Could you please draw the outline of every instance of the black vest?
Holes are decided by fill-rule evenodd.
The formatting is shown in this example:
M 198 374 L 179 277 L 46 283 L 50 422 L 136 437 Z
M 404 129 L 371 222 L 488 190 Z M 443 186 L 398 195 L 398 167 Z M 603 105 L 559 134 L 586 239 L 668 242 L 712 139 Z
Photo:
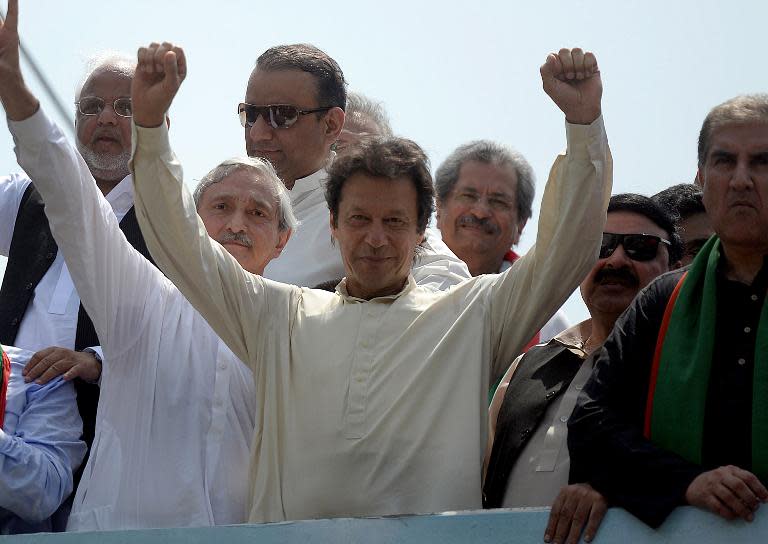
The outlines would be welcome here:
M 581 365 L 582 360 L 565 346 L 557 342 L 551 342 L 546 345 L 533 347 L 522 358 L 508 385 L 497 419 L 495 436 L 483 489 L 483 507 L 488 508 L 501 508 L 510 473 L 523 448 L 538 426 L 548 407 L 560 394 L 566 391 Z
M 0 290 L 0 344 L 14 345 L 21 321 L 34 294 L 34 290 L 55 259 L 58 249 L 50 230 L 49 224 L 44 212 L 44 204 L 38 192 L 31 183 L 23 195 L 19 208 L 9 252 L 7 267 Z M 80 413 L 83 420 L 83 438 L 90 448 L 94 435 L 99 388 L 76 379 L 77 400 Z M 153 263 L 139 228 L 134 209 L 131 208 L 120 223 L 121 229 L 132 246 Z M 84 309 L 80 304 L 76 332 L 75 349 L 79 350 L 100 344 L 92 323 Z

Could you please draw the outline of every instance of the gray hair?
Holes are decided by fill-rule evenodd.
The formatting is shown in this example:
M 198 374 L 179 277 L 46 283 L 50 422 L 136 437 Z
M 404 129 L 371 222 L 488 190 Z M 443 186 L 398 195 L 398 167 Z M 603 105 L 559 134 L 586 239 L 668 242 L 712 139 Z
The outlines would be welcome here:
M 104 50 L 96 53 L 86 60 L 84 73 L 77 85 L 75 95 L 76 100 L 79 100 L 83 88 L 85 84 L 96 72 L 104 70 L 118 72 L 132 79 L 134 77 L 137 63 L 136 57 L 112 50 Z
M 450 194 L 458 180 L 461 167 L 465 162 L 472 161 L 499 166 L 509 165 L 514 169 L 517 179 L 517 193 L 516 197 L 518 220 L 523 221 L 528 220 L 532 215 L 532 206 L 535 193 L 535 178 L 532 168 L 522 154 L 510 147 L 488 140 L 476 140 L 460 146 L 447 157 L 437 170 L 435 176 L 435 184 L 438 203 L 443 204 Z
M 698 166 L 703 167 L 709 152 L 711 136 L 714 130 L 724 125 L 735 123 L 768 123 L 768 94 L 760 93 L 759 94 L 741 95 L 731 99 L 713 108 L 704 120 L 700 131 L 698 143 Z
M 205 175 L 199 182 L 194 191 L 193 196 L 195 203 L 198 208 L 204 192 L 212 185 L 220 182 L 233 173 L 243 170 L 251 170 L 255 172 L 258 178 L 272 187 L 279 209 L 279 230 L 284 231 L 288 229 L 295 230 L 298 225 L 298 221 L 294 213 L 288 192 L 271 164 L 265 160 L 253 157 L 235 157 L 222 162 Z
M 347 93 L 346 117 L 345 124 L 354 124 L 358 118 L 366 118 L 371 120 L 376 126 L 378 130 L 378 135 L 384 137 L 391 137 L 393 133 L 388 116 L 381 102 L 376 101 L 361 93 L 353 91 Z

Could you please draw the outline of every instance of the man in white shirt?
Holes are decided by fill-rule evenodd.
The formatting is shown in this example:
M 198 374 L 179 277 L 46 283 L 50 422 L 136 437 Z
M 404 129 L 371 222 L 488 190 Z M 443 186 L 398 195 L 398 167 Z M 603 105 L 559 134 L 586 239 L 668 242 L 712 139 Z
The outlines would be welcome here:
M 336 156 L 331 148 L 340 136 L 345 121 L 346 83 L 341 69 L 334 59 L 314 46 L 306 44 L 273 46 L 260 56 L 248 82 L 245 101 L 238 106 L 248 155 L 264 158 L 271 162 L 289 190 L 295 213 L 301 225 L 280 258 L 271 262 L 264 271 L 267 278 L 300 286 L 312 287 L 344 277 L 345 271 L 338 248 L 333 245 L 328 220 L 328 210 L 323 194 L 323 183 L 327 176 L 326 169 Z M 440 289 L 445 289 L 470 277 L 466 265 L 453 254 L 434 231 L 429 229 L 413 267 L 413 275 L 418 284 Z
M 412 259 L 433 209 L 433 188 L 425 154 L 414 142 L 397 138 L 369 141 L 332 165 L 326 188 L 331 230 L 341 250 L 346 276 L 333 293 L 278 283 L 249 273 L 209 238 L 183 185 L 181 167 L 170 149 L 163 117 L 187 72 L 182 50 L 168 43 L 139 49 L 139 67 L 132 89 L 135 128 L 133 161 L 137 216 L 156 261 L 229 346 L 253 371 L 259 408 L 250 467 L 249 522 L 326 517 L 383 515 L 480 508 L 483 455 L 487 434 L 486 395 L 490 381 L 501 376 L 507 364 L 591 269 L 598 251 L 611 184 L 611 161 L 600 111 L 602 87 L 594 55 L 575 49 L 549 55 L 541 71 L 545 89 L 567 117 L 568 151 L 557 159 L 545 194 L 536 247 L 503 274 L 475 277 L 444 292 L 416 285 L 411 272 Z M 301 115 L 294 110 L 284 120 L 299 124 Z M 269 117 L 271 108 L 256 111 Z
M 238 360 L 163 274 L 131 247 L 119 227 L 109 204 L 100 194 L 87 166 L 23 84 L 16 56 L 6 47 L 0 49 L 0 96 L 6 109 L 20 164 L 29 172 L 46 203 L 46 213 L 83 302 L 93 320 L 105 354 L 95 440 L 69 519 L 68 530 L 104 530 L 244 523 L 246 519 L 249 486 L 241 471 L 248 465 L 255 420 L 260 412 L 252 372 Z M 296 222 L 285 190 L 271 167 L 263 161 L 246 158 L 223 163 L 203 179 L 197 192 L 198 210 L 209 230 L 246 270 L 259 274 L 268 260 L 279 254 Z M 15 14 L 16 3 L 11 1 L 9 14 Z M 4 27 L 0 41 L 8 36 Z

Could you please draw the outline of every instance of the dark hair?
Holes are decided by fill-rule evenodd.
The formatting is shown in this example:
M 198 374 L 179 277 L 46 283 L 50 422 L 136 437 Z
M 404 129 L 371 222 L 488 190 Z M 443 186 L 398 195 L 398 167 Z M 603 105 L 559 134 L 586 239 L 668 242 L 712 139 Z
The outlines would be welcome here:
M 417 225 L 419 234 L 424 232 L 434 210 L 434 190 L 427 157 L 423 150 L 414 142 L 408 139 L 396 137 L 367 139 L 351 149 L 349 153 L 337 158 L 329 169 L 329 176 L 326 182 L 325 196 L 334 226 L 337 226 L 339 206 L 344 183 L 355 173 L 363 173 L 375 177 L 381 177 L 393 180 L 400 177 L 407 177 L 413 182 L 417 195 L 418 220 Z
M 702 188 L 694 184 L 683 183 L 675 185 L 663 190 L 651 197 L 659 205 L 670 215 L 677 226 L 682 221 L 693 215 L 706 212 L 703 202 Z
M 346 105 L 346 82 L 342 71 L 337 62 L 324 52 L 311 44 L 292 44 L 271 47 L 259 56 L 256 64 L 257 68 L 265 71 L 288 70 L 300 70 L 311 74 L 316 81 L 318 106 L 338 107 L 345 111 Z
M 674 221 L 671 215 L 663 208 L 652 199 L 643 195 L 631 193 L 623 193 L 611 196 L 608 207 L 607 213 L 623 211 L 631 212 L 644 216 L 655 224 L 667 233 L 671 244 L 668 248 L 669 260 L 670 265 L 678 261 L 682 257 L 683 247 L 681 239 L 677 233 Z
M 713 108 L 708 114 L 703 123 L 699 134 L 698 147 L 698 167 L 702 167 L 706 161 L 709 150 L 711 137 L 714 130 L 724 125 L 736 123 L 768 123 L 768 94 L 764 93 L 741 95 L 733 98 Z
M 516 190 L 517 215 L 519 221 L 526 221 L 532 217 L 532 208 L 535 192 L 535 178 L 532 168 L 522 154 L 510 147 L 488 140 L 476 140 L 462 145 L 453 151 L 438 168 L 435 175 L 435 181 L 438 203 L 445 203 L 458 180 L 461 167 L 467 162 L 472 161 L 503 167 L 509 165 L 514 171 L 517 177 Z

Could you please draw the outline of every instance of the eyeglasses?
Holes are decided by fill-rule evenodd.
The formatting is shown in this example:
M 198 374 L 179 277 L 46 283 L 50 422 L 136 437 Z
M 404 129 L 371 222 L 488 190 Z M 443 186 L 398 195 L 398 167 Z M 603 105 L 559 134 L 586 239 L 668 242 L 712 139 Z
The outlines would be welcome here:
M 291 127 L 299 118 L 299 116 L 313 113 L 322 112 L 330 110 L 333 106 L 322 107 L 306 110 L 301 110 L 297 107 L 292 105 L 282 104 L 265 105 L 261 106 L 241 102 L 238 106 L 238 113 L 241 125 L 246 128 L 252 127 L 260 115 L 273 128 L 277 129 Z
M 103 98 L 93 96 L 81 98 L 76 104 L 80 114 L 88 116 L 99 115 L 103 110 L 106 104 Z M 113 109 L 116 114 L 122 117 L 132 117 L 132 103 L 129 97 L 116 98 L 112 104 Z
M 610 257 L 618 246 L 621 243 L 627 256 L 636 261 L 649 261 L 656 257 L 660 243 L 671 247 L 671 242 L 658 236 L 643 233 L 633 234 L 622 234 L 608 233 L 604 232 L 602 236 L 602 241 L 600 249 L 599 258 L 604 259 Z

